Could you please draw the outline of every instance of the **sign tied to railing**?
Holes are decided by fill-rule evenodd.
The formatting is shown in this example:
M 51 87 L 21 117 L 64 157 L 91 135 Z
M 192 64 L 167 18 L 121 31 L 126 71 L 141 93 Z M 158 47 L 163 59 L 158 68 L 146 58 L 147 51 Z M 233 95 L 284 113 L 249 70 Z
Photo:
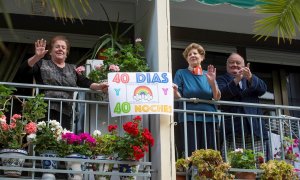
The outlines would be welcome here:
M 109 86 L 108 90 L 111 113 L 111 117 L 126 115 L 151 114 L 165 114 L 172 115 L 173 111 L 173 97 L 172 78 L 169 72 L 138 72 L 134 73 L 122 72 L 118 72 L 116 73 L 108 73 L 108 80 Z

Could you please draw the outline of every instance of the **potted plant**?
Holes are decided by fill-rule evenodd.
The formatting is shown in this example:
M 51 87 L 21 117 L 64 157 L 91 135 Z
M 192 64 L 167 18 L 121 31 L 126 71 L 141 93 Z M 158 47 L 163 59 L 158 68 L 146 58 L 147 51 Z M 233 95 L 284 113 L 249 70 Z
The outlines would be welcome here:
M 234 177 L 233 175 L 229 173 L 230 165 L 227 163 L 223 162 L 220 152 L 215 150 L 209 149 L 201 149 L 193 152 L 192 154 L 189 158 L 189 160 L 194 168 L 195 168 L 196 172 L 194 175 L 194 178 L 197 179 L 210 178 L 215 180 L 224 179 L 233 179 Z
M 291 164 L 298 161 L 299 153 L 295 152 L 294 153 L 294 148 L 298 148 L 299 146 L 299 139 L 295 139 L 288 137 L 284 137 L 283 142 L 283 148 L 284 152 L 282 153 L 281 149 L 279 149 L 275 148 L 274 158 L 279 159 L 283 159 L 282 155 L 283 156 L 284 156 L 285 161 L 286 161 Z
M 189 160 L 188 160 L 184 158 L 181 158 L 177 159 L 177 160 L 175 164 L 176 170 L 176 180 L 185 180 L 186 178 L 186 174 L 189 167 L 189 162 L 190 164 Z
M 9 157 L 1 157 L 3 167 L 4 166 L 11 167 L 23 167 L 25 160 L 23 156 L 27 156 L 28 152 L 25 148 L 35 139 L 36 135 L 37 128 L 35 122 L 29 122 L 25 119 L 19 114 L 14 114 L 10 119 L 9 124 L 5 115 L 0 110 L 0 137 L 1 141 L 0 143 L 1 147 L 0 154 L 4 154 Z M 4 175 L 8 176 L 17 177 L 21 175 L 22 171 L 18 170 L 5 170 Z
M 8 119 L 5 114 L 10 101 L 14 96 L 12 95 L 15 89 L 1 85 L 0 86 L 0 120 L 0 140 L 1 138 L 0 147 L 2 148 L 0 152 L 2 154 L 6 154 L 10 157 L 2 157 L 2 164 L 5 166 L 14 166 L 17 164 L 23 166 L 25 159 L 19 158 L 11 158 L 17 156 L 26 156 L 27 152 L 26 147 L 33 142 L 36 136 L 37 126 L 35 122 L 38 119 L 43 117 L 44 108 L 43 95 L 36 96 L 36 97 L 26 101 L 23 104 L 24 108 L 22 112 L 23 115 L 19 114 L 15 114 Z M 22 171 L 15 170 L 7 170 L 3 173 L 8 176 L 20 176 Z M 28 109 L 36 109 L 28 117 Z M 23 101 L 17 99 L 21 102 Z M 40 106 L 38 105 L 43 104 Z
M 105 14 L 106 18 L 107 21 L 109 26 L 110 32 L 99 37 L 96 41 L 91 49 L 79 60 L 78 64 L 87 59 L 95 59 L 97 58 L 102 60 L 106 60 L 107 57 L 101 53 L 107 49 L 107 48 L 111 48 L 117 51 L 123 49 L 123 44 L 125 44 L 129 42 L 128 38 L 124 38 L 134 26 L 134 24 L 129 25 L 128 27 L 123 30 L 125 31 L 120 32 L 121 28 L 120 27 L 119 13 L 117 17 L 116 23 L 113 24 L 110 20 L 109 16 L 103 4 L 101 2 L 100 4 L 102 9 Z
M 263 172 L 261 179 L 264 180 L 298 180 L 299 178 L 296 173 L 294 167 L 290 164 L 284 161 L 272 160 L 271 160 L 266 163 L 261 164 L 260 168 L 264 171 Z
M 109 125 L 108 128 L 108 134 L 103 134 L 102 136 L 100 130 L 95 130 L 93 133 L 93 137 L 95 138 L 96 142 L 95 146 L 92 147 L 92 152 L 95 159 L 100 160 L 110 160 L 114 159 L 114 155 L 116 150 L 116 144 L 119 138 L 116 131 L 117 127 L 117 125 Z M 98 171 L 101 172 L 111 172 L 113 169 L 114 164 L 110 163 L 104 163 L 101 162 L 93 164 L 93 169 Z M 95 179 L 98 180 L 106 179 L 110 179 L 110 175 L 95 175 Z
M 138 172 L 139 167 L 138 165 L 138 161 L 145 156 L 145 153 L 149 151 L 149 146 L 153 146 L 154 144 L 154 140 L 150 131 L 146 128 L 142 128 L 140 124 L 142 120 L 141 116 L 137 116 L 131 121 L 129 121 L 123 124 L 124 134 L 124 136 L 120 137 L 119 138 L 116 145 L 117 145 L 117 149 L 116 150 L 118 159 L 124 161 L 130 161 L 133 163 L 129 163 L 119 164 L 119 172 L 125 172 L 127 173 Z M 125 178 L 127 176 L 123 177 L 121 175 L 121 178 Z M 136 177 L 130 177 L 134 179 Z
M 107 74 L 110 72 L 145 72 L 149 71 L 149 68 L 147 64 L 146 59 L 142 54 L 144 50 L 144 48 L 141 43 L 143 41 L 139 38 L 137 38 L 135 42 L 135 44 L 127 43 L 129 44 L 124 44 L 122 49 L 118 50 L 113 48 L 108 48 L 100 54 L 106 57 L 106 60 L 103 61 L 103 65 L 98 65 L 92 68 L 91 72 L 88 75 L 89 79 L 90 79 L 95 82 L 98 82 L 102 80 L 106 80 L 107 78 Z M 82 74 L 85 70 L 84 66 L 79 66 L 76 70 L 77 73 Z
M 257 160 L 261 163 L 263 163 L 263 157 L 261 153 L 254 153 L 252 150 L 248 149 L 241 149 L 239 148 L 235 150 L 230 152 L 229 151 L 228 157 L 231 168 L 248 169 L 255 169 Z M 236 174 L 235 172 L 235 177 L 239 179 L 256 179 L 256 174 L 253 172 L 237 172 Z
M 43 157 L 56 157 L 58 156 L 57 151 L 58 146 L 61 138 L 63 129 L 59 122 L 55 120 L 49 120 L 48 122 L 42 121 L 37 124 L 37 129 L 36 138 L 33 143 L 35 145 L 34 149 L 36 153 Z M 42 160 L 42 168 L 45 169 L 57 169 L 57 161 L 48 159 L 46 160 Z M 55 178 L 54 174 L 50 173 L 43 173 L 42 179 L 55 179 Z
M 59 143 L 57 153 L 58 151 L 59 156 L 68 158 L 77 159 L 86 159 L 92 156 L 92 148 L 95 144 L 95 140 L 90 134 L 86 133 L 81 133 L 77 135 L 75 133 L 65 130 L 64 130 L 62 134 L 62 137 Z M 85 170 L 85 164 L 79 161 L 66 161 L 66 168 L 69 170 L 81 171 Z M 68 173 L 68 179 L 71 180 L 79 180 L 83 179 L 83 174 L 77 174 L 79 173 L 74 174 L 70 173 L 69 175 Z
M 62 137 L 62 133 L 63 129 L 59 122 L 58 122 L 55 120 L 49 120 L 49 122 L 42 121 L 37 123 L 37 129 L 36 138 L 34 142 L 35 146 L 34 148 L 35 152 L 39 153 L 40 154 L 48 151 L 55 152 L 56 152 L 60 141 Z

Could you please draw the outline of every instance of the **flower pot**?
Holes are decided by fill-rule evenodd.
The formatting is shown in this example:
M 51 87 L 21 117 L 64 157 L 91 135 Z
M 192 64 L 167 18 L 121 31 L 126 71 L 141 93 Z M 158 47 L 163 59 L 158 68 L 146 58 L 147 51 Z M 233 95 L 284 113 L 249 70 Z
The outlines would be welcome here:
M 98 163 L 94 164 L 95 167 L 95 171 L 102 172 L 112 172 L 114 164 L 106 163 Z M 95 180 L 109 180 L 111 176 L 112 175 L 98 175 L 98 174 L 94 176 Z M 111 160 L 111 158 L 107 156 L 98 156 L 97 155 L 96 160 Z
M 241 179 L 254 180 L 256 179 L 256 174 L 252 172 L 238 172 L 235 174 L 235 178 L 237 179 Z
M 119 172 L 122 173 L 138 173 L 139 167 L 139 161 L 132 161 L 132 162 L 124 164 L 119 164 Z M 136 176 L 120 176 L 120 180 L 136 180 Z
M 42 168 L 45 169 L 57 169 L 57 161 L 53 160 L 42 160 Z M 39 155 L 42 157 L 58 157 L 57 153 L 53 151 L 47 151 L 42 153 Z M 56 179 L 54 174 L 52 173 L 43 173 L 42 180 L 54 180 Z
M 4 154 L 11 157 L 3 157 L 1 158 L 2 162 L 2 166 L 11 167 L 19 167 L 19 168 L 23 167 L 23 165 L 25 161 L 24 156 L 26 156 L 28 155 L 27 151 L 20 149 L 2 149 L 0 152 L 0 154 Z M 4 175 L 6 176 L 13 177 L 17 177 L 21 176 L 22 172 L 21 170 L 4 170 Z M 16 158 L 13 158 L 14 157 Z
M 211 178 L 213 177 L 213 172 L 211 171 L 206 171 L 199 173 L 200 178 L 202 175 L 202 177 Z
M 176 174 L 176 180 L 186 180 L 186 175 L 182 175 Z
M 80 171 L 84 171 L 86 170 L 86 166 L 85 163 L 81 162 L 73 161 L 67 161 L 65 162 L 66 164 L 66 168 L 67 170 Z M 68 180 L 82 180 L 83 178 L 83 174 L 79 173 L 69 173 L 68 176 Z M 67 156 L 66 157 L 66 158 L 83 159 L 87 159 L 87 157 L 79 154 L 77 154 L 73 153 L 75 154 L 71 154 Z
M 192 169 L 192 177 L 201 177 L 212 178 L 213 176 L 213 172 L 211 171 L 206 171 L 198 172 L 198 171 L 197 167 L 193 166 Z

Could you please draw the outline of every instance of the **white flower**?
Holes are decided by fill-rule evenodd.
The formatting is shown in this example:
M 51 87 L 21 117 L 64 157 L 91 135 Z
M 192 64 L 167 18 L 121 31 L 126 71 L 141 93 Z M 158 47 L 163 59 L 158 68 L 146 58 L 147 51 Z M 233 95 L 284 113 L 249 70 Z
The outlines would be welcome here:
M 36 134 L 31 134 L 26 137 L 26 138 L 28 142 L 31 142 L 35 140 L 36 138 Z
M 135 42 L 137 43 L 142 42 L 142 39 L 140 38 L 136 38 Z
M 235 152 L 238 152 L 243 153 L 243 149 L 241 148 L 237 148 L 239 149 L 235 149 Z
M 46 125 L 45 121 L 40 121 L 42 122 L 38 122 L 37 126 L 40 127 L 45 127 Z
M 96 137 L 101 136 L 101 131 L 97 130 L 96 130 L 93 132 L 93 136 Z

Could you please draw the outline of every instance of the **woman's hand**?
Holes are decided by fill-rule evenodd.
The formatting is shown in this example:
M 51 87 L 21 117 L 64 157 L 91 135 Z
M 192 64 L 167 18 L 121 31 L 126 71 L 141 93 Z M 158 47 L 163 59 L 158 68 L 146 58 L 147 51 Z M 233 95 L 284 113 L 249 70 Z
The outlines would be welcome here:
M 216 69 L 213 65 L 209 65 L 207 71 L 206 76 L 210 85 L 212 89 L 213 95 L 213 99 L 215 100 L 219 100 L 221 97 L 221 93 L 216 82 Z
M 35 54 L 39 59 L 43 58 L 48 51 L 47 49 L 46 51 L 46 40 L 42 39 L 38 40 L 35 42 Z
M 211 84 L 211 85 L 215 83 L 216 77 L 216 67 L 215 69 L 213 65 L 209 65 L 207 69 L 206 77 L 207 77 L 209 84 Z
M 174 93 L 174 97 L 177 99 L 182 97 L 181 96 L 178 90 L 178 86 L 174 83 L 172 85 Z
M 108 82 L 103 82 L 101 83 L 92 83 L 90 87 L 90 89 L 95 90 L 101 91 L 106 93 L 108 90 L 108 86 L 109 88 Z

